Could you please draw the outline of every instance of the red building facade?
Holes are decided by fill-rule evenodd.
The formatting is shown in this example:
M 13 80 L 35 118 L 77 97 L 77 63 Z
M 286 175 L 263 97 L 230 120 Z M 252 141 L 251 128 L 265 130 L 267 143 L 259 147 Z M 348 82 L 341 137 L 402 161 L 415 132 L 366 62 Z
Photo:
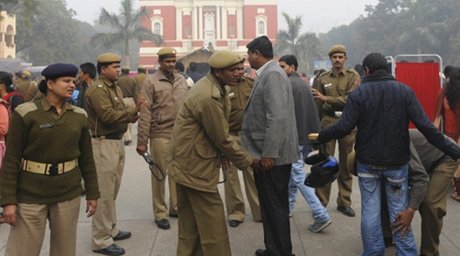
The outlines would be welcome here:
M 259 36 L 266 35 L 274 42 L 278 31 L 277 0 L 140 0 L 141 7 L 146 7 L 150 12 L 150 18 L 142 20 L 142 25 L 149 29 L 154 33 L 162 35 L 165 43 L 159 47 L 149 41 L 141 43 L 139 54 L 139 63 L 150 69 L 158 67 L 156 53 L 162 47 L 167 46 L 174 47 L 180 57 L 200 48 L 211 46 L 216 50 L 231 50 L 243 54 L 247 51 L 246 46 L 250 41 Z

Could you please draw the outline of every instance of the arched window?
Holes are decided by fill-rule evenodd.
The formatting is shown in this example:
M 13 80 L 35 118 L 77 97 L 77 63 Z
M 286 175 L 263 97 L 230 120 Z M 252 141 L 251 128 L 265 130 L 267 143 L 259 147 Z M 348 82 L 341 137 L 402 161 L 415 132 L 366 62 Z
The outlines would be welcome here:
M 152 33 L 160 35 L 163 35 L 163 18 L 159 16 L 154 16 L 151 20 L 151 25 Z
M 259 36 L 267 35 L 267 23 L 268 17 L 264 15 L 259 15 L 255 17 L 255 24 L 256 34 L 257 38 Z
M 153 33 L 156 34 L 161 34 L 161 24 L 159 22 L 155 22 L 154 25 Z
M 259 21 L 258 24 L 258 34 L 266 34 L 265 31 L 265 25 L 264 21 Z

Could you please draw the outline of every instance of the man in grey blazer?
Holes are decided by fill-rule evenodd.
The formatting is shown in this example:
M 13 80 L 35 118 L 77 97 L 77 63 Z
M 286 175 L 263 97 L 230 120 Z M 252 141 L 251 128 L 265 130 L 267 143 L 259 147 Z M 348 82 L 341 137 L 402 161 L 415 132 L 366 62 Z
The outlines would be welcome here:
M 273 49 L 272 44 L 266 35 L 255 39 L 247 45 L 248 51 L 248 60 L 252 68 L 257 70 L 257 79 L 245 109 L 242 130 L 242 146 L 254 158 L 261 159 L 260 163 L 262 170 L 254 173 L 255 181 L 259 196 L 264 232 L 265 250 L 260 249 L 255 252 L 257 256 L 265 255 L 292 256 L 292 247 L 290 235 L 288 188 L 292 163 L 296 161 L 299 157 L 297 133 L 294 103 L 291 85 L 286 74 L 273 60 Z

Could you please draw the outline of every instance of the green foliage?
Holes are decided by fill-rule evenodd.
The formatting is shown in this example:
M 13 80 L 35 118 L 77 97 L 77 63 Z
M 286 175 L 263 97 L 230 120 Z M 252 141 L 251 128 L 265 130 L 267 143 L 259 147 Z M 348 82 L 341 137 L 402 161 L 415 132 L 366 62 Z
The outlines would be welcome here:
M 444 63 L 458 65 L 459 61 L 458 57 L 460 53 L 460 16 L 460 0 L 380 0 L 376 6 L 366 6 L 367 16 L 358 18 L 349 25 L 335 28 L 325 34 L 320 35 L 321 44 L 325 46 L 324 55 L 333 44 L 344 44 L 347 48 L 349 58 L 348 65 L 352 66 L 361 62 L 365 55 L 372 52 L 379 52 L 385 55 L 395 56 L 399 54 L 438 54 L 442 56 Z
M 138 10 L 138 9 L 133 8 L 133 0 L 123 0 L 121 3 L 120 14 L 109 13 L 105 8 L 101 8 L 99 16 L 99 23 L 102 25 L 106 25 L 112 28 L 113 32 L 101 32 L 96 34 L 91 37 L 91 44 L 101 46 L 106 49 L 110 49 L 119 44 L 123 44 L 124 48 L 124 57 L 125 63 L 128 67 L 130 64 L 130 44 L 132 39 L 134 39 L 139 43 L 146 40 L 151 41 L 158 45 L 163 44 L 163 39 L 160 35 L 154 34 L 149 30 L 141 25 L 141 19 L 149 17 L 149 11 L 144 7 Z
M 297 57 L 299 64 L 299 68 L 309 70 L 310 63 L 312 62 L 314 57 L 321 57 L 320 52 L 320 42 L 318 38 L 315 33 L 308 33 L 300 34 L 301 29 L 302 25 L 302 16 L 296 16 L 295 18 L 291 18 L 288 14 L 283 12 L 282 14 L 288 26 L 288 30 L 280 29 L 276 39 L 277 43 L 274 48 L 275 53 L 279 55 L 291 54 Z

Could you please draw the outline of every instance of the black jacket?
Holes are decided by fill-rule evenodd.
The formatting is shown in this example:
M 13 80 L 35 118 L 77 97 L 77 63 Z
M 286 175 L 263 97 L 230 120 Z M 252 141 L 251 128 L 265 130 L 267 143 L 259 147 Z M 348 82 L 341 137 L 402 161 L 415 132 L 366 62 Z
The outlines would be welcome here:
M 342 138 L 351 132 L 356 125 L 358 129 L 355 147 L 357 160 L 364 164 L 387 165 L 400 165 L 408 163 L 410 159 L 409 143 L 410 139 L 408 130 L 409 122 L 411 120 L 427 139 L 432 144 L 445 153 L 455 159 L 460 158 L 460 148 L 446 139 L 443 135 L 431 122 L 422 108 L 412 89 L 406 85 L 398 82 L 384 71 L 366 76 L 364 83 L 350 94 L 341 119 L 334 125 L 322 131 L 318 139 L 321 143 L 334 139 Z
M 296 73 L 292 73 L 288 75 L 289 80 L 291 83 L 295 110 L 297 129 L 299 141 L 299 145 L 306 145 L 311 144 L 308 138 L 308 134 L 313 133 L 318 133 L 320 130 L 320 123 L 317 109 L 315 101 L 311 93 L 311 87 Z

